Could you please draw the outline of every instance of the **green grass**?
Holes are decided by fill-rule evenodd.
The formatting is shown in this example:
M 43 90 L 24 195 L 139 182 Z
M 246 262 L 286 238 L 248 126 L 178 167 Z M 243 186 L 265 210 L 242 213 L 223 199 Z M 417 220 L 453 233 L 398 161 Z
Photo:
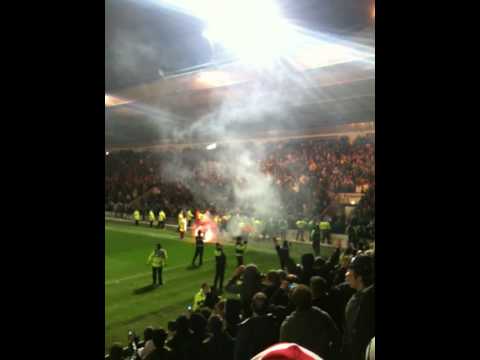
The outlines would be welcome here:
M 179 315 L 185 313 L 187 307 L 192 301 L 194 295 L 198 290 L 202 282 L 213 283 L 214 269 L 213 244 L 207 244 L 204 253 L 204 265 L 200 268 L 192 270 L 188 268 L 193 256 L 194 248 L 191 237 L 183 242 L 179 241 L 177 233 L 170 230 L 151 229 L 145 226 L 135 227 L 129 224 L 107 222 L 105 229 L 105 252 L 106 256 L 105 271 L 105 304 L 106 308 L 105 339 L 105 346 L 106 352 L 114 341 L 125 344 L 128 330 L 133 328 L 139 335 L 149 325 L 166 327 L 168 321 L 174 319 Z M 169 259 L 167 266 L 164 270 L 164 286 L 142 294 L 134 294 L 134 290 L 147 286 L 151 283 L 151 267 L 146 264 L 147 258 L 154 246 L 159 241 L 168 252 Z M 263 272 L 271 268 L 278 268 L 279 264 L 275 253 L 248 249 L 245 256 L 245 263 L 256 263 Z M 236 264 L 232 246 L 225 246 L 227 258 L 227 268 L 225 284 L 231 276 Z
M 149 325 L 166 327 L 167 322 L 186 312 L 186 308 L 192 301 L 202 282 L 213 283 L 214 271 L 214 244 L 207 244 L 204 253 L 204 265 L 196 269 L 188 269 L 194 253 L 194 247 L 192 237 L 180 241 L 177 233 L 172 230 L 152 229 L 144 225 L 136 227 L 132 224 L 107 221 L 105 228 L 105 310 L 106 314 L 105 325 L 105 351 L 107 352 L 113 342 L 126 343 L 128 330 L 133 329 L 139 335 Z M 150 253 L 159 241 L 168 252 L 168 263 L 164 271 L 164 286 L 142 294 L 134 294 L 134 290 L 148 286 L 151 282 L 151 267 L 145 263 Z M 250 243 L 245 256 L 245 263 L 256 263 L 262 272 L 279 268 L 279 262 L 271 242 L 256 244 Z M 233 247 L 227 243 L 225 250 L 227 257 L 227 268 L 224 286 L 232 274 L 236 264 Z M 300 255 L 311 251 L 310 244 L 292 244 L 291 255 L 296 261 L 300 261 Z M 323 255 L 328 256 L 332 249 L 321 250 Z

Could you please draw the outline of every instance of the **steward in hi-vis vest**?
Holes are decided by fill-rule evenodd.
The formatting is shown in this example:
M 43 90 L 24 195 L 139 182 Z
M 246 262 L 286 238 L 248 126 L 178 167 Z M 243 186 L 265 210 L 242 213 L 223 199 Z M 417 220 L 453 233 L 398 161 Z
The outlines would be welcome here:
M 162 209 L 159 213 L 158 218 L 158 227 L 164 229 L 165 227 L 166 215 L 164 211 Z
M 141 217 L 140 212 L 139 210 L 135 210 L 133 214 L 134 219 L 136 227 L 137 225 L 138 227 L 139 223 Z
M 166 266 L 166 262 L 168 258 L 167 251 L 162 248 L 161 244 L 157 244 L 156 248 L 150 255 L 148 259 L 147 264 L 151 264 L 152 268 L 152 272 L 153 284 L 155 286 L 157 282 L 158 277 L 158 284 L 163 286 L 163 281 L 162 277 L 163 267 Z
M 148 214 L 149 221 L 150 225 L 150 227 L 153 227 L 153 224 L 156 219 L 155 220 L 155 215 L 153 211 L 151 209 Z

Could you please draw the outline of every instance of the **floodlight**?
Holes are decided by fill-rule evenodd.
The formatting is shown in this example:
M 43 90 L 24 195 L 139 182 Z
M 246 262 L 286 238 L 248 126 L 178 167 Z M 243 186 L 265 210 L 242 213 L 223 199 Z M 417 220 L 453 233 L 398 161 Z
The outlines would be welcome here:
M 275 0 L 221 0 L 174 0 L 166 2 L 184 9 L 194 16 L 203 19 L 207 25 L 203 33 L 204 37 L 213 44 L 219 43 L 243 61 L 254 64 L 269 62 L 285 53 L 292 42 L 290 41 L 292 34 L 291 28 L 281 14 Z

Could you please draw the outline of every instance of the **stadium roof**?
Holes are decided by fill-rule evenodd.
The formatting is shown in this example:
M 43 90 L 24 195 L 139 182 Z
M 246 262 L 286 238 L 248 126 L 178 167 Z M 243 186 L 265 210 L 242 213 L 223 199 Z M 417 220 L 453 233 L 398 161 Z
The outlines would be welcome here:
M 204 24 L 198 19 L 150 1 L 106 0 L 106 100 L 105 117 L 106 145 L 110 148 L 158 143 L 162 139 L 175 139 L 179 130 L 194 125 L 201 130 L 190 136 L 202 139 L 215 138 L 206 128 L 219 119 L 234 113 L 236 119 L 228 124 L 228 131 L 243 135 L 253 131 L 260 132 L 301 128 L 308 132 L 336 124 L 375 121 L 375 61 L 374 26 L 365 26 L 340 36 L 322 36 L 322 40 L 301 48 L 269 69 L 259 69 L 231 59 L 212 59 L 210 44 L 200 35 Z M 251 112 L 252 102 L 259 105 L 259 111 Z

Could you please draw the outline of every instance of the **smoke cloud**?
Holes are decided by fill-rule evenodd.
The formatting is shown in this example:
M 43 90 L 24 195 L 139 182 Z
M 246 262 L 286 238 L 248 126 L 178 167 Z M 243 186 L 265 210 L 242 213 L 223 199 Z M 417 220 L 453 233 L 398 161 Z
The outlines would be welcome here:
M 217 207 L 219 203 L 228 203 L 230 208 L 221 210 L 246 212 L 249 216 L 267 218 L 285 214 L 285 208 L 272 175 L 265 173 L 261 168 L 261 161 L 267 157 L 267 145 L 258 143 L 231 141 L 245 134 L 245 129 L 263 125 L 266 130 L 280 131 L 290 125 L 295 118 L 291 107 L 308 99 L 306 88 L 298 88 L 298 79 L 293 78 L 284 68 L 277 66 L 272 72 L 263 74 L 261 80 L 250 85 L 248 95 L 238 101 L 238 97 L 224 96 L 222 103 L 213 111 L 187 126 L 173 129 L 172 136 L 176 142 L 185 143 L 194 138 L 217 142 L 219 146 L 214 150 L 208 152 L 205 148 L 192 152 L 192 158 L 186 160 L 176 156 L 161 172 L 167 174 L 168 180 L 190 182 L 190 189 L 197 200 L 206 204 L 212 204 Z M 207 178 L 212 172 L 220 174 L 224 181 L 221 189 L 211 186 L 196 186 L 196 177 Z M 291 88 L 292 83 L 297 83 L 298 91 L 292 93 Z M 193 172 L 192 161 L 198 172 Z M 227 194 L 222 199 L 222 194 Z
M 241 88 L 247 89 L 242 97 L 226 92 L 220 103 L 212 106 L 209 113 L 191 122 L 179 121 L 169 114 L 169 109 L 164 109 L 166 113 L 153 113 L 153 109 L 147 109 L 144 113 L 150 113 L 151 120 L 158 123 L 158 133 L 174 142 L 182 144 L 205 142 L 205 147 L 182 154 L 176 154 L 161 168 L 161 174 L 165 181 L 180 182 L 186 185 L 192 193 L 195 201 L 209 207 L 214 206 L 218 209 L 229 212 L 239 210 L 251 216 L 266 217 L 286 215 L 286 208 L 291 204 L 284 204 L 274 179 L 261 168 L 261 161 L 267 157 L 267 144 L 234 141 L 240 138 L 247 139 L 253 135 L 275 131 L 280 132 L 297 128 L 296 119 L 300 116 L 316 117 L 318 114 L 299 114 L 299 105 L 319 101 L 330 101 L 339 96 L 324 89 L 320 95 L 306 75 L 296 72 L 286 62 L 278 61 L 269 68 L 257 69 L 247 69 L 256 73 L 255 80 Z M 132 71 L 143 66 L 139 58 L 157 56 L 159 63 L 167 63 L 171 60 L 163 54 L 144 44 L 127 33 L 120 33 L 115 36 L 114 56 L 118 59 L 116 71 Z M 206 145 L 214 142 L 218 144 L 216 149 L 207 152 Z M 208 180 L 213 174 L 220 174 L 221 179 L 213 179 L 210 184 Z M 212 103 L 218 99 L 218 95 L 212 95 Z

